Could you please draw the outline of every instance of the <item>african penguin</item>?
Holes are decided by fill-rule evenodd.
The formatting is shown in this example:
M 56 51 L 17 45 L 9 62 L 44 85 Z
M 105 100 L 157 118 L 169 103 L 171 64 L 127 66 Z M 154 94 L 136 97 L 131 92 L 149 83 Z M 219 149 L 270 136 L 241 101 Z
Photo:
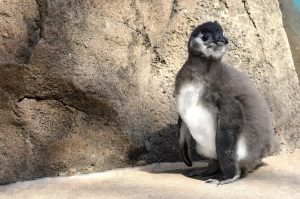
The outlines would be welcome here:
M 178 73 L 176 77 L 175 87 L 176 107 L 179 114 L 178 124 L 180 128 L 180 139 L 179 137 L 180 150 L 184 161 L 188 166 L 192 166 L 190 147 L 192 138 L 196 141 L 196 152 L 209 159 L 209 165 L 206 169 L 189 172 L 189 176 L 193 176 L 197 175 L 206 176 L 221 172 L 221 176 L 205 182 L 220 184 L 224 184 L 233 182 L 257 168 L 261 163 L 261 159 L 278 151 L 279 147 L 278 142 L 274 134 L 269 109 L 266 103 L 250 79 L 245 75 L 229 65 L 222 62 L 222 58 L 228 47 L 228 40 L 225 36 L 222 27 L 216 22 L 206 22 L 195 28 L 191 34 L 188 43 L 188 59 Z

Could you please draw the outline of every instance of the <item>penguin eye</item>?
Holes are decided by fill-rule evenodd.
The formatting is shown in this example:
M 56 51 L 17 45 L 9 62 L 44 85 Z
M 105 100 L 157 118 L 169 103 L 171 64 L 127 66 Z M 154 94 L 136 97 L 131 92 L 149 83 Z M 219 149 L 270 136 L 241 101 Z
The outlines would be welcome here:
M 208 40 L 208 36 L 206 35 L 205 34 L 202 38 L 202 39 L 204 42 Z

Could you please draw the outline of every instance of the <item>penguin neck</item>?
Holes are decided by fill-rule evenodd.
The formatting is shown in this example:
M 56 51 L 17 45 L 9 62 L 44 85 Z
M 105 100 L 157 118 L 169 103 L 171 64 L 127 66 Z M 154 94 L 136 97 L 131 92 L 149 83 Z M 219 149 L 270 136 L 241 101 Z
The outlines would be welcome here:
M 218 66 L 221 61 L 221 59 L 219 59 L 209 58 L 197 55 L 192 55 L 190 54 L 187 61 L 190 65 L 195 66 L 195 68 L 196 70 L 203 74 L 208 73 L 214 68 Z

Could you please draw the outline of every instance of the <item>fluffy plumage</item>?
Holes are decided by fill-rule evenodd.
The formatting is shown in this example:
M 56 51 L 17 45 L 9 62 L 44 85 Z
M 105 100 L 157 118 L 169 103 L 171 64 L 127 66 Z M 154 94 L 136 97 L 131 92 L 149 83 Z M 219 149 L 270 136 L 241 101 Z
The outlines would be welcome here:
M 180 135 L 180 142 L 181 152 L 187 165 L 191 165 L 190 152 L 189 146 L 191 137 L 196 140 L 196 148 L 198 153 L 210 159 L 218 162 L 222 175 L 220 179 L 207 181 L 223 184 L 232 182 L 236 180 L 242 175 L 250 172 L 257 167 L 263 157 L 270 155 L 278 150 L 278 143 L 274 135 L 269 108 L 250 79 L 245 75 L 234 68 L 220 61 L 227 49 L 228 41 L 224 34 L 222 27 L 218 23 L 212 22 L 207 22 L 197 27 L 191 34 L 188 44 L 189 55 L 188 59 L 178 73 L 176 77 L 175 89 L 177 110 L 182 120 Z M 198 174 L 207 174 L 207 172 L 195 172 L 191 175 Z M 213 173 L 210 168 L 209 174 Z

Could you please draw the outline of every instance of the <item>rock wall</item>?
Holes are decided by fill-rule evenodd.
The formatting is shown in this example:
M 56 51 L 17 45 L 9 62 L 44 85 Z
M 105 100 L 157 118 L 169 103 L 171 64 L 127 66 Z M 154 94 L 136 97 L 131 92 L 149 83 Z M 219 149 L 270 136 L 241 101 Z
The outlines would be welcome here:
M 151 1 L 139 0 L 108 1 L 82 0 L 35 0 L 1 0 L 0 5 L 0 134 L 0 184 L 46 176 L 93 172 L 119 167 L 165 161 L 180 161 L 177 147 L 176 116 L 173 93 L 175 75 L 187 58 L 187 40 L 192 29 L 199 24 L 209 20 L 218 20 L 223 26 L 230 40 L 230 51 L 225 58 L 228 62 L 250 76 L 267 99 L 272 111 L 276 133 L 281 138 L 283 151 L 292 151 L 299 143 L 300 116 L 296 113 L 299 108 L 299 86 L 285 31 L 283 27 L 278 2 L 274 0 L 245 0 L 241 1 L 229 0 L 215 0 L 211 1 L 197 0 L 155 0 Z

